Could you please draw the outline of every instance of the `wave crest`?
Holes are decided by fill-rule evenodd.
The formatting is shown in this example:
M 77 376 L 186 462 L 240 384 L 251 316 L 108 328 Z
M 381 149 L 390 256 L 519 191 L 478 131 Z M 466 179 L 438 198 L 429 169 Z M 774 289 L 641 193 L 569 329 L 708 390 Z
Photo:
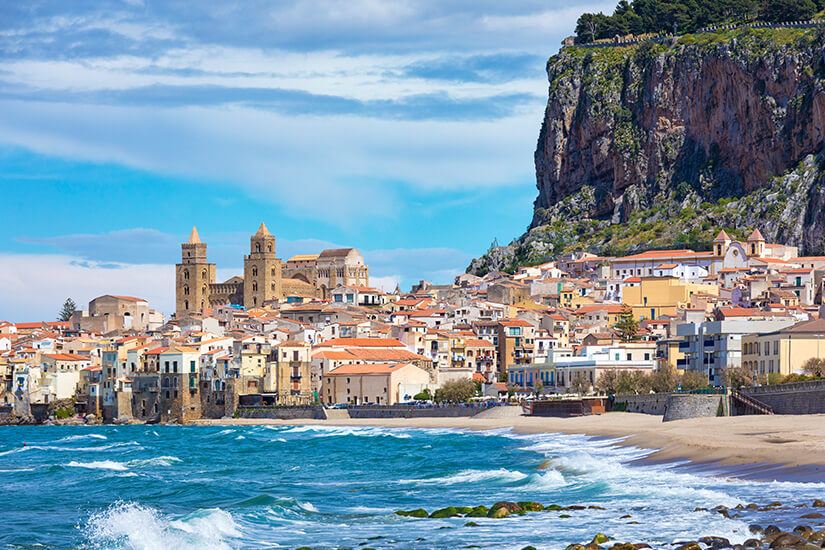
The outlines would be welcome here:
M 230 548 L 228 540 L 242 535 L 231 514 L 219 509 L 200 510 L 181 519 L 171 520 L 152 508 L 134 503 L 117 502 L 104 511 L 95 514 L 90 517 L 83 528 L 85 537 L 92 547 L 117 548 L 125 548 L 137 550 L 192 549 L 224 550 Z

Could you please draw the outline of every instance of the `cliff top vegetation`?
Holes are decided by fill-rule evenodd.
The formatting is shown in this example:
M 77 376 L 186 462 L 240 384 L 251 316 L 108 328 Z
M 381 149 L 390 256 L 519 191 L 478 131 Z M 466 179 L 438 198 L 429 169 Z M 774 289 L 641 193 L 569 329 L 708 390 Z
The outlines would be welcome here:
M 707 26 L 737 22 L 779 22 L 808 20 L 825 8 L 825 0 L 631 0 L 621 0 L 611 16 L 600 13 L 585 13 L 578 19 L 575 32 L 579 42 L 591 42 L 597 40 L 629 35 L 643 35 L 653 33 L 690 33 Z

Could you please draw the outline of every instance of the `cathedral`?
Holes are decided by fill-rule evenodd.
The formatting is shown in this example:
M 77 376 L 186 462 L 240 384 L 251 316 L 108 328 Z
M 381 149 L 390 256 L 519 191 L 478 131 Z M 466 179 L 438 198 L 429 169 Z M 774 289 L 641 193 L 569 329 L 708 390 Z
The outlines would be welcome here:
M 192 229 L 188 242 L 181 244 L 182 254 L 181 263 L 176 265 L 176 316 L 199 314 L 205 309 L 223 305 L 240 305 L 250 309 L 279 302 L 290 296 L 309 296 L 325 299 L 329 298 L 331 290 L 339 286 L 369 286 L 369 269 L 360 253 L 354 248 L 324 250 L 320 254 L 298 255 L 283 263 L 276 255 L 275 238 L 262 222 L 257 231 L 250 239 L 250 251 L 244 258 L 244 277 L 235 276 L 224 282 L 217 284 L 215 264 L 207 261 L 207 245 L 201 241 L 196 228 Z

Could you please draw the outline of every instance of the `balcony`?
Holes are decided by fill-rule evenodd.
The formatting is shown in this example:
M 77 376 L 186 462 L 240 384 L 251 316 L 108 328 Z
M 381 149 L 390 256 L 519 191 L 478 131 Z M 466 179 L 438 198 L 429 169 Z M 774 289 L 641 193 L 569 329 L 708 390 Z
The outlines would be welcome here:
M 302 376 L 300 375 L 291 375 L 290 377 L 290 381 L 295 382 L 300 382 L 300 381 L 302 378 Z

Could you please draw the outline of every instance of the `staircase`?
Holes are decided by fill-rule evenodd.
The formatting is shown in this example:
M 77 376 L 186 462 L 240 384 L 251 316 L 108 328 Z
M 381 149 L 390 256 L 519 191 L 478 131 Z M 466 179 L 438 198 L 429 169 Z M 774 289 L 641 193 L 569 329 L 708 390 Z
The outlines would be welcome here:
M 736 390 L 731 390 L 731 397 L 738 407 L 744 410 L 744 414 L 754 414 L 773 415 L 774 411 L 771 407 L 764 403 L 742 393 Z

